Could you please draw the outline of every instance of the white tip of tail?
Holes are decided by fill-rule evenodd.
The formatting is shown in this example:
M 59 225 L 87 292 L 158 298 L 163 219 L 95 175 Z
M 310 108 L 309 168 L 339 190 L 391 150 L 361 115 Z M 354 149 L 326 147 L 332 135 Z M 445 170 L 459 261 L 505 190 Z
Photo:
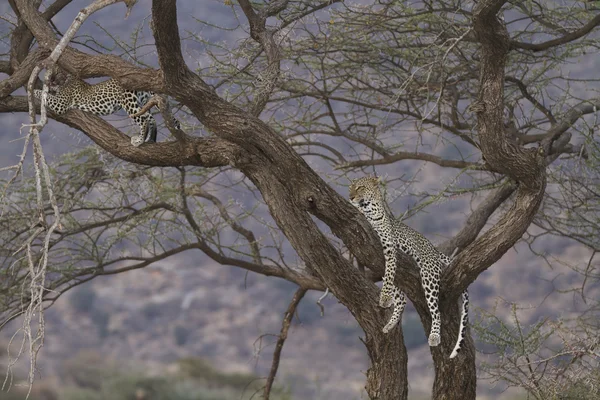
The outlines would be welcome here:
M 455 348 L 451 354 L 450 357 L 450 359 L 452 359 L 456 357 L 458 355 L 460 348 Z

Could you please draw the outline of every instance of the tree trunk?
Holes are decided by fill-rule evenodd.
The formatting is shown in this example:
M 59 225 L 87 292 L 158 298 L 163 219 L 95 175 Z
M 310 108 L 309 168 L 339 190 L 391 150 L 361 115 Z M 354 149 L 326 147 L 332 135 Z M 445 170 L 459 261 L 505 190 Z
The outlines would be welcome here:
M 404 400 L 408 399 L 407 356 L 406 348 L 404 344 L 403 334 L 400 326 L 388 334 L 384 334 L 380 331 L 377 335 L 371 335 L 367 334 L 364 342 L 367 348 L 371 363 L 370 367 L 367 371 L 367 379 L 365 387 L 367 394 L 371 400 Z
M 449 359 L 457 340 L 460 321 L 460 311 L 459 302 L 442 292 L 440 299 L 441 329 L 441 344 L 436 347 L 430 347 L 434 366 L 435 376 L 432 394 L 432 400 L 476 400 L 477 377 L 476 372 L 476 354 L 474 345 L 468 325 L 464 342 L 458 355 L 454 359 Z M 409 297 L 413 303 L 423 325 L 427 336 L 431 327 L 431 319 L 425 298 L 422 290 L 408 292 Z
M 440 346 L 432 352 L 435 371 L 435 377 L 432 395 L 433 400 L 476 400 L 477 379 L 476 368 L 476 354 L 473 341 L 470 334 L 470 329 L 467 329 L 467 334 L 463 345 L 458 355 L 454 358 L 450 360 L 450 355 L 455 345 L 457 337 L 459 325 L 458 307 L 454 306 L 454 312 L 442 309 L 442 342 Z
M 452 360 L 447 353 L 442 357 L 434 357 L 435 375 L 432 397 L 433 400 L 476 400 L 476 395 L 477 379 L 475 361 L 475 353 L 472 341 L 469 337 L 459 355 Z M 470 344 L 466 345 L 467 341 Z

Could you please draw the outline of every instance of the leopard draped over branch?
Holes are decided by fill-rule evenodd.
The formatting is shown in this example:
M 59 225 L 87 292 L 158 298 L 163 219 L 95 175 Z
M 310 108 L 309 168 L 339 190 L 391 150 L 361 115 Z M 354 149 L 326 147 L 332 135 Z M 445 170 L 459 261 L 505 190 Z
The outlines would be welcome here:
M 386 333 L 393 329 L 400 320 L 406 303 L 405 294 L 394 285 L 397 259 L 397 252 L 401 251 L 413 259 L 418 267 L 427 303 L 432 319 L 432 325 L 428 341 L 431 347 L 439 345 L 441 340 L 440 332 L 439 291 L 440 277 L 443 266 L 447 266 L 452 262 L 451 258 L 440 252 L 434 247 L 432 243 L 421 234 L 398 220 L 390 213 L 380 189 L 378 179 L 373 177 L 362 177 L 351 182 L 350 189 L 350 199 L 353 205 L 359 209 L 376 231 L 383 247 L 386 264 L 382 290 L 380 295 L 379 306 L 386 308 L 394 305 L 392 316 L 382 331 Z M 468 294 L 465 290 L 462 295 L 461 319 L 458 338 L 450 358 L 455 358 L 464 343 L 468 318 Z

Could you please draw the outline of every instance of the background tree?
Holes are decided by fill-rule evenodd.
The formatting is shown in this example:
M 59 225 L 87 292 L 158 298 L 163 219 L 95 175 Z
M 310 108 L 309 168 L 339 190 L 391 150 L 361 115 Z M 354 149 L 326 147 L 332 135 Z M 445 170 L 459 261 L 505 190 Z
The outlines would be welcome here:
M 375 284 L 383 274 L 383 255 L 376 236 L 362 216 L 336 191 L 350 177 L 370 172 L 388 177 L 389 194 L 412 193 L 408 217 L 420 210 L 474 204 L 471 213 L 438 249 L 448 254 L 460 249 L 455 263 L 444 272 L 441 291 L 442 345 L 431 350 L 435 368 L 434 399 L 476 398 L 475 352 L 471 338 L 458 359 L 449 360 L 458 327 L 457 299 L 462 291 L 522 238 L 533 222 L 541 226 L 561 226 L 557 233 L 586 236 L 565 224 L 564 214 L 538 213 L 541 203 L 575 209 L 585 219 L 588 211 L 576 206 L 580 198 L 567 196 L 553 203 L 555 191 L 575 182 L 568 168 L 589 168 L 580 162 L 593 149 L 594 118 L 599 102 L 590 80 L 572 79 L 563 71 L 598 45 L 593 32 L 600 19 L 595 3 L 579 2 L 570 5 L 484 0 L 477 2 L 439 1 L 410 4 L 394 1 L 355 5 L 324 1 L 226 2 L 238 22 L 234 32 L 245 32 L 246 38 L 231 46 L 193 34 L 185 39 L 200 46 L 204 58 L 197 69 L 184 57 L 175 0 L 153 1 L 151 30 L 158 60 L 139 54 L 145 44 L 135 34 L 133 46 L 120 42 L 112 50 L 101 42 L 78 36 L 65 48 L 83 17 L 63 36 L 50 22 L 70 1 L 57 0 L 39 12 L 40 1 L 8 0 L 16 19 L 7 36 L 11 43 L 0 69 L 7 76 L 0 84 L 0 112 L 30 112 L 28 98 L 16 91 L 29 81 L 32 88 L 42 66 L 50 72 L 57 59 L 59 68 L 82 78 L 112 76 L 127 88 L 152 91 L 173 97 L 187 122 L 186 133 L 169 126 L 173 138 L 133 149 L 127 136 L 100 117 L 78 111 L 49 117 L 86 134 L 96 145 L 49 166 L 44 160 L 37 125 L 31 127 L 35 172 L 15 181 L 25 159 L 9 170 L 2 225 L 2 302 L 5 320 L 24 313 L 26 317 L 73 286 L 98 276 L 140 268 L 183 251 L 198 249 L 215 261 L 296 283 L 301 291 L 329 289 L 360 323 L 371 362 L 365 388 L 371 399 L 406 399 L 408 394 L 406 350 L 401 329 L 388 336 L 381 332 L 388 314 L 377 306 L 378 290 Z M 397 282 L 412 301 L 427 332 L 430 320 L 416 267 L 404 257 Z M 436 182 L 421 182 L 423 168 L 438 168 Z M 117 1 L 96 1 L 93 6 L 106 6 Z M 292 250 L 301 261 L 290 263 Z M 161 107 L 169 122 L 169 106 Z M 258 201 L 248 210 L 249 199 Z

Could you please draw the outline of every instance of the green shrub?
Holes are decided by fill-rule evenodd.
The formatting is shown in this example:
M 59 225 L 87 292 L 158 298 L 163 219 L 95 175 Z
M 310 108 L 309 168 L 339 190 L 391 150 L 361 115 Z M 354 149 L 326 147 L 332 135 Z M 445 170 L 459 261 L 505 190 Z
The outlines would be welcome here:
M 198 358 L 185 358 L 178 362 L 181 372 L 184 377 L 199 379 L 205 382 L 211 387 L 228 387 L 236 389 L 256 390 L 258 387 L 262 386 L 262 382 L 254 375 L 241 373 L 226 373 L 216 370 L 205 361 Z
M 87 389 L 78 388 L 70 387 L 66 387 L 62 392 L 61 399 L 68 400 L 103 400 L 99 392 L 93 390 Z
M 88 350 L 78 352 L 75 356 L 65 361 L 63 368 L 63 375 L 66 381 L 74 383 L 77 388 L 97 390 L 101 388 L 104 381 L 120 373 L 113 363 L 106 360 L 102 355 L 94 351 Z

